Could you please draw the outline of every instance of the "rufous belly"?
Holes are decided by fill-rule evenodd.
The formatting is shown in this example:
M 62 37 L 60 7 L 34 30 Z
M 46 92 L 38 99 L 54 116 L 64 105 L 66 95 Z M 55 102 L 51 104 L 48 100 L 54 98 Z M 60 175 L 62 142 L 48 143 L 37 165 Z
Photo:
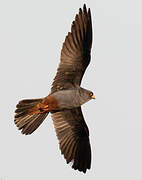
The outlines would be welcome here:
M 29 109 L 29 113 L 30 115 L 35 114 L 40 114 L 45 112 L 49 112 L 57 109 L 58 105 L 58 103 L 56 99 L 52 96 L 48 96 L 44 98 L 42 102 L 38 104 L 30 110 Z

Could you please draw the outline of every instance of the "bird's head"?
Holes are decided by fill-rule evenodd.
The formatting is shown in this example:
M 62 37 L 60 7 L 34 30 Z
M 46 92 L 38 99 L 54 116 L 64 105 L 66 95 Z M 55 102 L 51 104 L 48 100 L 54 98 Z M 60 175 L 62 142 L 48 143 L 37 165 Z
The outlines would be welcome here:
M 79 91 L 81 104 L 83 104 L 87 102 L 92 99 L 95 99 L 94 93 L 92 91 L 84 89 L 85 88 L 80 88 L 80 90 Z
M 92 91 L 90 91 L 88 95 L 89 95 L 90 99 L 95 99 L 95 97 Z

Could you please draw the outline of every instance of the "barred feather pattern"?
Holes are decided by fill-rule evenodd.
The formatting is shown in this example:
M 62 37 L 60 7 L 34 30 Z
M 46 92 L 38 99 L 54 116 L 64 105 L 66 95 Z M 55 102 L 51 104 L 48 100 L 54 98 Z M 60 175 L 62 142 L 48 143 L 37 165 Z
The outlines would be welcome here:
M 48 114 L 48 112 L 46 112 L 42 114 L 30 114 L 29 111 L 31 109 L 43 100 L 42 98 L 40 99 L 27 99 L 19 101 L 19 102 L 16 107 L 18 108 L 15 111 L 15 117 L 14 121 L 19 130 L 21 130 L 22 133 L 26 135 L 33 133 L 41 124 L 47 116 Z
M 91 149 L 89 139 L 89 133 L 88 128 L 83 118 L 83 117 L 80 106 L 79 108 L 75 108 L 71 110 L 65 110 L 56 112 L 51 115 L 52 117 L 55 129 L 59 141 L 60 151 L 61 149 L 61 154 L 63 154 L 65 159 L 67 163 L 72 162 L 73 162 L 72 168 L 76 170 L 82 171 L 82 172 L 86 173 L 86 170 L 91 168 Z
M 74 20 L 71 27 L 71 30 L 66 37 L 62 47 L 60 61 L 59 67 L 58 67 L 56 75 L 52 84 L 51 93 L 55 92 L 61 89 L 66 89 L 66 84 L 72 84 L 72 86 L 76 86 L 78 85 L 80 86 L 82 78 L 86 69 L 90 62 L 91 54 L 90 56 L 92 44 L 92 26 L 91 13 L 90 9 L 87 10 L 85 3 L 83 9 L 80 8 L 78 13 L 75 18 L 75 22 Z

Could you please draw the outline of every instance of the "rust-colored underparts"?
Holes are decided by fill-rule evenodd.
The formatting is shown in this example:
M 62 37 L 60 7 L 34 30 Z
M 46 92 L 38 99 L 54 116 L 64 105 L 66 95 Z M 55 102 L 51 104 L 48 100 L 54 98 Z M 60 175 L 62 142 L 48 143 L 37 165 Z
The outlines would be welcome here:
M 55 110 L 56 110 L 56 109 L 58 105 L 58 103 L 56 99 L 52 96 L 48 96 L 44 98 L 42 102 L 38 104 L 31 109 L 30 108 L 29 113 L 30 115 L 37 114 L 41 114 L 45 112 L 49 112 Z

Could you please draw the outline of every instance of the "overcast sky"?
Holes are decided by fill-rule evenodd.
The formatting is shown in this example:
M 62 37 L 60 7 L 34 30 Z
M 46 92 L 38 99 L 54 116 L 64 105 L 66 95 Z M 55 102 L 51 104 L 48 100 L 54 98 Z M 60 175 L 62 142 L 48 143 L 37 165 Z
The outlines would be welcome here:
M 0 105 L 1 109 L 0 116 L 0 176 L 1 180 L 25 180 L 66 179 L 73 180 L 84 179 L 93 180 L 118 180 L 122 179 L 137 180 L 142 180 L 142 9 L 142 0 L 93 0 L 84 1 L 82 0 L 61 1 L 54 0 L 50 1 L 44 0 L 0 0 Z M 92 59 L 90 64 L 83 79 L 82 87 L 92 90 L 96 96 L 96 100 L 83 105 L 83 113 L 90 131 L 90 138 L 92 150 L 92 168 L 85 174 L 73 170 L 65 161 L 60 152 L 52 121 L 50 115 L 36 132 L 29 136 L 22 135 L 17 129 L 13 122 L 15 107 L 19 100 L 25 98 L 37 98 L 47 96 L 60 59 L 60 51 L 65 37 L 70 28 L 78 9 L 83 6 L 84 2 L 91 8 L 93 25 L 93 34 Z

